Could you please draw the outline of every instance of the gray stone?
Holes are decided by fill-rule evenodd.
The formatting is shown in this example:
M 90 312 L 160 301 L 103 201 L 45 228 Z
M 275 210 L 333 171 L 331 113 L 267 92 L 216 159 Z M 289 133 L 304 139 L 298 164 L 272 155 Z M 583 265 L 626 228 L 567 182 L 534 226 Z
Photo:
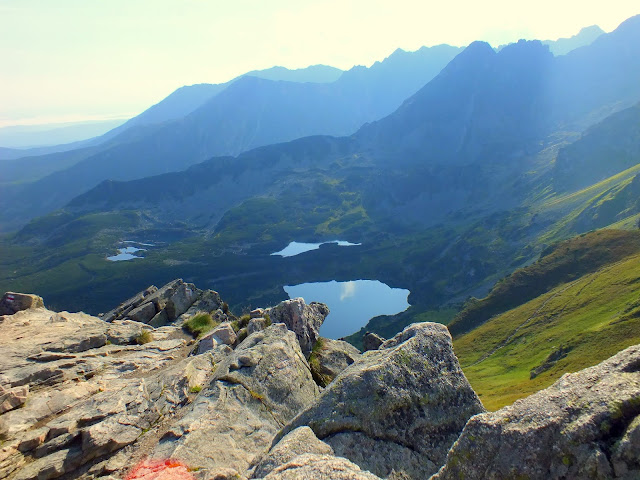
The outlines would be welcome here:
M 0 414 L 0 435 L 4 438 L 0 454 L 0 478 L 53 478 L 67 474 L 98 457 L 108 455 L 138 440 L 142 432 L 187 403 L 195 386 L 204 385 L 213 374 L 212 360 L 205 356 L 187 357 L 191 349 L 182 338 L 159 340 L 143 345 L 106 345 L 107 337 L 127 342 L 145 324 L 117 320 L 111 323 L 84 314 L 56 313 L 40 308 L 17 312 L 0 330 L 0 342 L 3 352 L 0 358 L 0 384 L 7 386 L 4 394 L 30 389 L 28 401 L 21 407 Z M 23 451 L 34 461 L 25 463 Z M 65 318 L 51 323 L 51 317 Z M 182 329 L 171 327 L 178 333 Z
M 132 320 L 115 320 L 107 326 L 106 332 L 107 340 L 112 343 L 118 345 L 127 345 L 135 343 L 136 339 L 144 329 L 150 329 L 150 327 L 144 323 L 137 322 Z
M 384 338 L 373 332 L 366 332 L 363 338 L 363 345 L 364 351 L 376 350 L 380 348 L 381 345 L 385 342 Z
M 267 326 L 267 324 L 266 319 L 265 319 L 261 317 L 256 317 L 258 318 L 252 318 L 249 322 L 247 326 L 247 332 L 249 336 L 253 333 L 264 330 Z
M 439 480 L 465 478 L 527 478 L 533 480 L 571 478 L 639 478 L 640 450 L 638 427 L 640 411 L 640 346 L 632 346 L 596 366 L 575 373 L 564 375 L 550 387 L 534 394 L 496 412 L 480 414 L 470 419 L 460 437 L 448 454 L 446 464 L 434 478 Z
M 103 320 L 110 323 L 118 319 L 123 319 L 128 313 L 141 304 L 151 295 L 159 290 L 153 285 L 138 293 L 124 302 L 122 303 L 112 310 L 101 316 Z
M 222 301 L 218 293 L 212 290 L 205 290 L 200 294 L 187 311 L 178 317 L 178 321 L 176 323 L 180 325 L 199 312 L 212 312 L 219 310 L 222 305 Z M 224 315 L 224 319 L 219 319 L 220 322 L 228 320 L 221 310 L 220 313 Z M 196 293 L 199 290 L 195 289 Z
M 309 355 L 319 336 L 319 329 L 329 312 L 329 308 L 324 304 L 313 302 L 307 305 L 302 297 L 282 302 L 275 307 L 270 308 L 265 311 L 273 323 L 284 323 L 288 329 L 295 333 L 305 356 Z
M 217 469 L 206 476 L 208 480 L 247 480 L 245 476 L 240 474 L 238 471 L 232 468 L 228 468 L 222 467 L 224 468 Z
M 215 348 L 219 344 L 217 338 L 213 332 L 209 332 L 200 339 L 198 343 L 197 354 L 202 354 Z
M 615 474 L 619 477 L 636 478 L 640 478 L 640 416 L 637 416 L 631 423 L 618 443 L 614 448 L 611 460 Z
M 32 430 L 23 435 L 18 446 L 18 450 L 21 452 L 25 452 L 33 450 L 40 446 L 45 440 L 50 428 L 44 427 Z
M 228 345 L 232 345 L 236 342 L 237 336 L 233 329 L 229 323 L 223 323 L 217 327 L 212 330 L 211 335 L 220 343 Z
M 23 386 L 17 387 L 9 389 L 5 389 L 0 385 L 0 414 L 10 411 L 22 405 L 26 402 L 29 392 L 29 388 L 28 384 Z
M 252 310 L 250 313 L 250 317 L 251 319 L 258 318 L 263 318 L 264 316 L 265 310 L 261 308 L 259 308 Z
M 217 323 L 228 323 L 229 319 L 228 315 L 224 313 L 221 309 L 217 309 L 211 313 L 212 319 Z
M 180 283 L 176 287 L 172 294 L 169 298 L 165 307 L 168 317 L 170 321 L 176 320 L 179 316 L 186 312 L 188 309 L 194 302 L 198 296 L 198 293 L 193 284 Z
M 85 459 L 94 458 L 112 452 L 132 443 L 140 436 L 142 430 L 138 426 L 121 422 L 121 418 L 114 417 L 93 425 L 82 431 L 82 449 Z
M 325 387 L 341 372 L 358 359 L 361 355 L 358 349 L 348 343 L 343 341 L 320 338 L 315 346 L 309 359 L 309 363 L 315 380 L 320 386 Z
M 321 394 L 317 401 L 296 417 L 282 432 L 286 433 L 302 425 L 310 426 L 318 438 L 332 446 L 338 455 L 344 456 L 377 475 L 385 477 L 394 471 L 416 479 L 423 479 L 434 473 L 444 462 L 448 450 L 457 438 L 470 417 L 483 411 L 482 405 L 466 379 L 453 352 L 451 338 L 445 326 L 434 323 L 413 324 L 381 346 L 380 350 L 367 352 L 357 361 L 345 369 Z M 393 453 L 384 466 L 371 457 L 370 445 L 376 443 L 376 451 L 382 451 L 385 443 Z M 372 441 L 367 443 L 353 441 L 353 432 L 358 432 Z
M 132 320 L 138 322 L 147 323 L 157 314 L 154 303 L 149 303 L 145 303 L 134 309 L 128 313 L 128 317 Z
M 37 308 L 44 308 L 43 298 L 36 295 L 11 292 L 6 292 L 0 300 L 0 315 L 12 315 L 19 311 Z
M 309 427 L 303 426 L 294 430 L 289 433 L 262 458 L 258 462 L 253 471 L 252 478 L 260 478 L 265 476 L 277 467 L 283 465 L 298 456 L 304 454 L 309 453 L 321 455 L 333 455 L 334 453 L 331 447 L 318 439 Z
M 67 433 L 57 436 L 56 436 L 42 445 L 35 449 L 34 455 L 36 458 L 40 458 L 62 449 L 69 446 L 78 436 L 79 432 L 75 431 L 72 433 Z
M 323 440 L 331 445 L 336 456 L 346 457 L 358 465 L 366 465 L 368 470 L 374 472 L 389 472 L 383 476 L 390 478 L 422 478 L 420 471 L 435 471 L 439 467 L 419 452 L 402 445 L 380 439 L 376 439 L 359 432 L 343 432 L 328 437 Z M 408 474 L 414 472 L 412 476 Z
M 366 471 L 362 471 L 359 466 L 346 459 L 327 455 L 305 454 L 297 457 L 285 464 L 278 467 L 266 476 L 263 480 L 380 480 L 380 478 Z
M 208 311 L 221 305 L 219 295 L 212 290 L 202 291 L 198 289 L 192 284 L 185 283 L 182 279 L 177 279 L 168 283 L 159 289 L 154 286 L 150 287 L 131 298 L 106 314 L 102 318 L 109 323 L 117 320 L 130 319 L 150 324 L 155 327 L 164 326 L 177 320 L 181 324 L 184 320 L 183 315 L 192 309 L 194 313 L 199 310 Z
M 162 309 L 149 321 L 149 325 L 155 327 L 155 328 L 164 326 L 170 323 L 170 320 L 166 310 Z
M 22 468 L 11 480 L 48 480 L 59 477 L 66 473 L 74 470 L 81 464 L 82 452 L 77 448 L 60 450 L 48 456 L 38 459 Z

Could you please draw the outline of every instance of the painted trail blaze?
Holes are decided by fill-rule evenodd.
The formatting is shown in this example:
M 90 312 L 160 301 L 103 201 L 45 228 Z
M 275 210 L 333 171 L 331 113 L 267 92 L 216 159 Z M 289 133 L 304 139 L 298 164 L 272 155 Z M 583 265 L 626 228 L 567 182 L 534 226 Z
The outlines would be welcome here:
M 194 476 L 190 473 L 188 467 L 180 461 L 168 459 L 166 460 L 146 460 L 141 462 L 132 469 L 123 480 L 195 480 Z

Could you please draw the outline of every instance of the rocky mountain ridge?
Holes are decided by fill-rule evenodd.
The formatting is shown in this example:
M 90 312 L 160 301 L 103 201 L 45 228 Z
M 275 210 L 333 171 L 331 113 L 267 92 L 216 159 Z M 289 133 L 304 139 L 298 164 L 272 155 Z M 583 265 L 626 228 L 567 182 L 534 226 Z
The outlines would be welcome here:
M 364 123 L 381 118 L 395 110 L 402 102 L 435 76 L 462 49 L 443 45 L 403 55 L 396 55 L 369 68 L 357 67 L 331 83 L 318 83 L 290 81 L 275 72 L 271 78 L 260 78 L 259 72 L 254 72 L 220 85 L 196 85 L 179 89 L 161 102 L 85 147 L 75 150 L 10 162 L 5 165 L 6 184 L 0 183 L 0 193 L 11 210 L 30 217 L 47 213 L 63 206 L 74 197 L 94 187 L 104 180 L 131 180 L 184 169 L 215 156 L 237 155 L 250 149 L 312 135 L 350 135 Z M 0 230 L 6 231 L 3 210 Z
M 640 346 L 631 347 L 599 365 L 564 377 L 551 387 L 499 411 L 487 413 L 460 369 L 447 328 L 435 323 L 413 324 L 390 340 L 372 339 L 371 350 L 361 354 L 337 341 L 324 342 L 317 333 L 329 310 L 324 305 L 295 299 L 236 318 L 213 290 L 203 291 L 179 279 L 159 288 L 149 287 L 99 318 L 80 313 L 47 311 L 40 297 L 7 292 L 0 302 L 0 342 L 4 353 L 0 359 L 0 436 L 0 476 L 14 480 L 153 478 L 161 478 L 163 468 L 182 473 L 179 478 L 207 479 L 256 478 L 274 479 L 577 478 L 636 478 L 640 471 Z M 199 316 L 210 314 L 212 328 L 194 339 L 182 328 Z M 329 366 L 333 374 L 324 387 L 313 381 L 319 365 Z

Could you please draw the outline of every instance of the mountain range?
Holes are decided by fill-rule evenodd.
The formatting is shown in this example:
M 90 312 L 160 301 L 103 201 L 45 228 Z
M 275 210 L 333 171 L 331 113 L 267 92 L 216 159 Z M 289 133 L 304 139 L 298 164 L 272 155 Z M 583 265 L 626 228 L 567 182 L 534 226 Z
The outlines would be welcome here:
M 443 45 L 406 53 L 399 49 L 386 59 L 369 67 L 355 67 L 347 72 L 321 65 L 294 70 L 277 67 L 261 71 L 252 71 L 224 84 L 203 84 L 180 88 L 161 102 L 101 137 L 64 146 L 49 147 L 50 155 L 37 155 L 48 150 L 29 150 L 31 157 L 4 163 L 5 179 L 0 186 L 0 193 L 10 207 L 0 215 L 0 224 L 5 231 L 15 229 L 30 218 L 61 207 L 67 201 L 105 179 L 126 180 L 176 170 L 216 155 L 235 155 L 255 147 L 315 134 L 345 135 L 353 132 L 364 123 L 381 118 L 395 110 L 403 101 L 431 79 L 462 49 Z M 589 28 L 569 40 L 574 49 L 594 41 L 596 28 Z M 17 158 L 19 151 L 3 151 L 4 158 Z M 554 42 L 547 42 L 553 50 Z
M 269 80 L 248 75 L 223 85 L 198 85 L 179 89 L 162 102 L 82 149 L 25 159 L 4 164 L 7 179 L 0 192 L 8 208 L 0 217 L 4 230 L 21 225 L 31 217 L 43 214 L 63 206 L 69 200 L 106 179 L 126 180 L 178 170 L 216 155 L 233 155 L 258 146 L 289 140 L 311 134 L 343 135 L 352 133 L 365 122 L 377 119 L 393 111 L 404 99 L 437 74 L 461 49 L 442 45 L 409 53 L 398 51 L 384 61 L 367 68 L 356 67 L 330 83 L 303 83 L 280 80 Z

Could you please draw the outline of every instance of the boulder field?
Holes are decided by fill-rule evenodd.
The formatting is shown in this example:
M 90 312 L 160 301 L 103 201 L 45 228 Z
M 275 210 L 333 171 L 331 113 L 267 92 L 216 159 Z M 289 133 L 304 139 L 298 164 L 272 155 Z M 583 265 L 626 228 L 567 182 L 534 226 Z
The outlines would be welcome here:
M 12 480 L 87 479 L 202 479 L 418 479 L 640 479 L 640 346 L 630 347 L 597 366 L 564 376 L 552 386 L 496 412 L 486 412 L 462 372 L 446 327 L 435 323 L 415 323 L 388 340 L 372 336 L 364 354 L 345 342 L 320 338 L 317 331 L 329 312 L 326 305 L 295 299 L 235 319 L 217 293 L 177 280 L 159 288 L 151 286 L 100 317 L 47 310 L 41 297 L 9 292 L 0 302 L 0 477 Z M 203 312 L 210 314 L 211 328 L 195 339 L 182 324 Z

